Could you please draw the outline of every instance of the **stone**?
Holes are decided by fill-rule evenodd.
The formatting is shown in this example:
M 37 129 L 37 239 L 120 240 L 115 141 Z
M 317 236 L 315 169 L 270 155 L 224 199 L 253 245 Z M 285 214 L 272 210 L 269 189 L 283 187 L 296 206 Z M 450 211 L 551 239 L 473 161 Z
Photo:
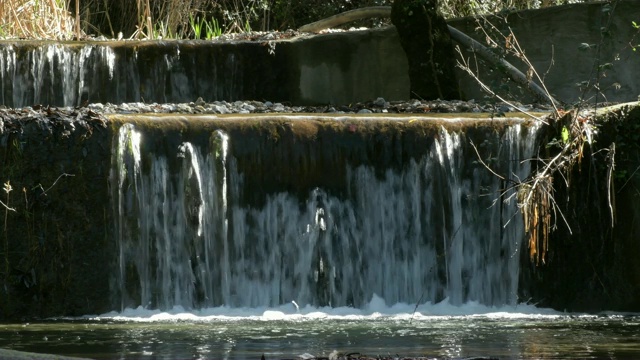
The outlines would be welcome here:
M 375 106 L 384 107 L 388 103 L 386 103 L 384 98 L 380 97 L 378 97 L 373 103 Z

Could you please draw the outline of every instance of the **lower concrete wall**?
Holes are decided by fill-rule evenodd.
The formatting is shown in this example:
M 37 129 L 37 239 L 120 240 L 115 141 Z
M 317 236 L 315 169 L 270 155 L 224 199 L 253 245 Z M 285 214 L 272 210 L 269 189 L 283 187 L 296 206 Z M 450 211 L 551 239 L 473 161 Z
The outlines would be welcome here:
M 167 115 L 163 116 L 119 115 L 106 122 L 90 112 L 65 114 L 27 111 L 17 114 L 0 111 L 0 174 L 3 185 L 0 198 L 9 208 L 0 205 L 1 222 L 0 249 L 0 320 L 102 313 L 125 306 L 143 305 L 118 302 L 113 286 L 119 273 L 138 278 L 136 271 L 118 266 L 118 238 L 114 202 L 136 216 L 136 197 L 115 195 L 118 186 L 137 186 L 134 174 L 127 174 L 132 181 L 118 184 L 118 178 L 111 174 L 115 167 L 125 173 L 136 165 L 132 157 L 122 157 L 122 164 L 113 161 L 113 143 L 123 122 L 134 124 L 147 132 L 141 154 L 155 159 L 155 150 L 174 155 L 165 157 L 168 169 L 183 170 L 178 153 L 186 138 L 196 144 L 210 144 L 210 135 L 218 128 L 229 134 L 232 141 L 230 165 L 237 173 L 236 203 L 250 209 L 260 209 L 272 195 L 288 192 L 305 204 L 312 188 L 320 187 L 332 194 L 348 194 L 355 189 L 345 176 L 348 164 L 372 166 L 380 179 L 399 169 L 416 166 L 416 159 L 425 158 L 435 142 L 443 141 L 442 127 L 463 135 L 455 168 L 474 182 L 448 181 L 448 173 L 425 167 L 425 182 L 444 195 L 424 202 L 425 206 L 438 206 L 435 220 L 417 226 L 424 232 L 436 231 L 429 239 L 442 239 L 451 236 L 453 224 L 443 211 L 460 195 L 464 210 L 476 215 L 462 218 L 470 241 L 474 240 L 477 232 L 466 229 L 475 220 L 480 232 L 491 226 L 502 228 L 501 221 L 482 220 L 494 199 L 478 195 L 478 189 L 497 180 L 476 159 L 470 140 L 480 145 L 481 153 L 502 154 L 502 147 L 517 145 L 496 136 L 513 121 L 446 121 L 391 117 L 383 121 L 372 118 L 301 118 L 293 122 L 292 117 L 228 117 Z M 537 302 L 540 306 L 577 311 L 621 310 L 636 311 L 640 310 L 640 271 L 636 259 L 640 256 L 638 219 L 639 189 L 636 172 L 640 161 L 637 130 L 640 114 L 637 106 L 616 112 L 603 124 L 596 145 L 609 147 L 612 142 L 616 143 L 616 222 L 612 229 L 607 196 L 605 151 L 586 149 L 582 167 L 572 172 L 570 190 L 563 188 L 564 178 L 556 177 L 556 198 L 572 230 L 568 232 L 563 220 L 557 220 L 558 229 L 552 233 L 546 264 L 535 266 L 529 262 L 524 251 L 520 264 L 519 300 Z M 119 217 L 134 229 L 141 226 L 138 217 Z M 132 141 L 124 138 L 119 149 L 134 148 Z M 491 163 L 494 170 L 513 162 L 510 156 L 508 162 Z M 451 192 L 452 187 L 467 184 L 462 192 Z M 522 130 L 523 141 L 531 141 L 535 138 Z M 141 162 L 142 172 L 151 171 L 148 163 Z M 504 239 L 519 235 L 500 231 Z M 132 235 L 129 240 L 136 244 L 140 239 Z M 136 293 L 135 280 L 130 290 Z M 445 270 L 440 262 L 438 273 Z M 493 255 L 503 259 L 500 251 Z

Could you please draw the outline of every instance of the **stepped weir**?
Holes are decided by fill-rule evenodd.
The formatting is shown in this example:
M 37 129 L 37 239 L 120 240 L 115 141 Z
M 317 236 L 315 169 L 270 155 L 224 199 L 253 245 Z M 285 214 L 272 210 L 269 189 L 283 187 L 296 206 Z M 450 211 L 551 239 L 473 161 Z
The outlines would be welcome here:
M 640 64 L 633 44 L 638 35 L 635 0 L 564 6 L 485 18 L 501 22 L 527 51 L 527 68 L 546 69 L 545 86 L 560 102 L 579 103 L 593 95 L 595 109 L 556 112 L 546 121 L 508 112 L 512 105 L 486 104 L 474 78 L 459 77 L 461 95 L 471 101 L 409 101 L 408 63 L 394 27 L 312 35 L 297 32 L 249 33 L 240 38 L 208 41 L 88 41 L 84 42 L 0 41 L 0 321 L 0 348 L 91 357 L 269 359 L 298 358 L 401 358 L 630 358 L 638 355 L 640 288 L 639 168 L 640 105 L 636 101 L 638 86 L 629 76 Z M 490 85 L 527 103 L 526 95 L 491 65 L 478 63 L 477 73 Z M 483 41 L 475 18 L 453 20 L 449 25 Z M 543 184 L 524 209 L 517 205 L 533 176 Z M 601 98 L 622 104 L 601 109 Z M 575 87 L 596 83 L 591 92 Z M 0 349 L 0 353 L 15 357 L 19 353 Z M 603 38 L 604 23 L 613 36 Z
M 380 98 L 392 102 L 410 98 L 407 62 L 394 27 L 348 32 L 232 41 L 0 42 L 0 133 L 0 173 L 2 184 L 5 292 L 0 302 L 3 317 L 79 315 L 140 307 L 151 309 L 272 306 L 288 303 L 360 308 L 376 296 L 387 304 L 448 300 L 452 304 L 476 302 L 489 306 L 540 301 L 543 306 L 571 310 L 638 310 L 638 266 L 630 254 L 638 254 L 635 198 L 637 106 L 626 108 L 595 125 L 599 147 L 573 170 L 571 190 L 554 178 L 567 226 L 558 226 L 548 264 L 537 267 L 526 258 L 523 227 L 512 186 L 531 174 L 534 158 L 544 158 L 554 140 L 552 126 L 541 131 L 534 122 L 513 114 L 497 118 L 487 114 L 340 115 L 341 104 L 356 104 Z M 593 74 L 593 58 L 576 62 L 574 38 L 541 22 L 597 24 L 606 13 L 600 3 L 519 13 L 508 18 L 519 40 L 536 69 L 550 69 L 546 81 L 551 93 L 570 104 L 585 95 L 574 86 Z M 621 59 L 602 81 L 599 91 L 610 101 L 626 102 L 637 98 L 637 84 L 627 81 L 639 61 L 625 41 Z M 332 115 L 302 114 L 232 114 L 223 105 L 205 109 L 201 104 L 249 99 L 301 107 L 321 104 Z M 633 39 L 633 1 L 621 1 L 613 21 L 623 39 Z M 601 170 L 599 157 L 607 149 L 616 149 L 612 188 L 588 174 Z M 579 27 L 581 43 L 599 43 L 603 37 L 598 25 Z M 459 77 L 466 97 L 483 98 L 472 80 Z M 450 24 L 471 35 L 477 25 L 473 19 L 459 19 Z M 191 114 L 152 114 L 170 102 L 177 113 L 184 104 Z M 487 79 L 500 85 L 502 76 L 487 69 Z M 114 115 L 110 103 L 125 104 Z M 616 194 L 618 203 L 606 202 L 608 196 Z M 145 109 L 143 116 L 129 103 Z

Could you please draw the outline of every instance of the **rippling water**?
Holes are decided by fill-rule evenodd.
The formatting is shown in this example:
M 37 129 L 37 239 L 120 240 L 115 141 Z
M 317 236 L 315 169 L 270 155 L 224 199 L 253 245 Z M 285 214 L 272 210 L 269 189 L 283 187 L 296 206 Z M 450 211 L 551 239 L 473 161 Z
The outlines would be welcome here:
M 414 313 L 415 306 L 402 304 L 387 308 L 375 299 L 365 309 L 296 307 L 292 304 L 270 309 L 246 309 L 216 308 L 194 311 L 176 308 L 169 312 L 129 309 L 123 312 L 69 319 L 54 319 L 36 323 L 0 325 L 0 347 L 23 351 L 42 352 L 105 359 L 121 358 L 132 359 L 259 359 L 263 353 L 267 359 L 295 358 L 304 353 L 327 357 L 333 350 L 345 353 L 357 352 L 371 356 L 383 355 L 420 356 L 439 358 L 460 358 L 476 356 L 491 356 L 503 359 L 528 358 L 562 359 L 595 358 L 626 359 L 640 357 L 640 314 L 602 314 L 598 315 L 568 314 L 527 306 L 491 308 L 471 303 L 458 307 L 445 304 L 421 304 Z

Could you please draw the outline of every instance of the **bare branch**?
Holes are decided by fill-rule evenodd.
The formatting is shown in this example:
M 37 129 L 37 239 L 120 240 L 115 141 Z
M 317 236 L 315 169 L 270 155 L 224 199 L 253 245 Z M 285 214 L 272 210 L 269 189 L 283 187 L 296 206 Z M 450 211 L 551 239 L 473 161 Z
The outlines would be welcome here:
M 458 61 L 458 67 L 468 73 L 481 87 L 485 91 L 494 97 L 498 98 L 501 101 L 513 107 L 520 112 L 536 120 L 548 125 L 541 117 L 536 116 L 521 108 L 504 98 L 499 95 L 492 90 L 478 78 L 478 77 L 472 70 L 469 65 L 469 61 L 464 59 L 462 52 L 459 46 L 456 46 L 456 50 L 460 56 L 463 62 Z
M 489 171 L 494 175 L 502 180 L 506 180 L 505 177 L 502 176 L 498 174 L 489 167 L 482 159 L 479 153 L 477 148 L 473 142 L 473 141 L 470 140 L 470 144 L 471 144 L 475 151 L 479 162 Z
M 302 32 L 312 32 L 316 33 L 322 30 L 342 25 L 349 22 L 362 19 L 378 17 L 390 17 L 391 13 L 391 6 L 374 6 L 370 7 L 362 8 L 344 12 L 300 27 L 298 30 Z

